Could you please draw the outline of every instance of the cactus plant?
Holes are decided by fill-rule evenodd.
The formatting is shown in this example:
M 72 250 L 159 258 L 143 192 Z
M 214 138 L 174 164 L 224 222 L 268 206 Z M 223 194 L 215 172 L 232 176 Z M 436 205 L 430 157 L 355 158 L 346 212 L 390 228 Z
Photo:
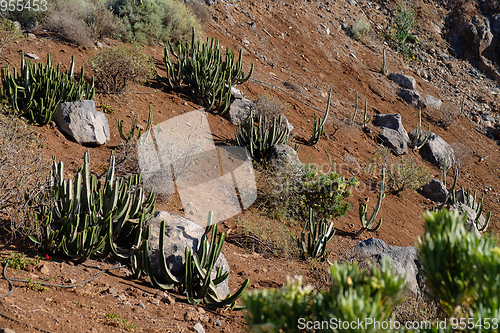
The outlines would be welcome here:
M 133 119 L 132 125 L 129 131 L 128 130 L 128 134 L 126 137 L 123 133 L 122 124 L 122 120 L 118 118 L 118 129 L 120 137 L 127 142 L 131 142 L 133 138 L 135 133 L 136 123 L 136 119 Z M 152 121 L 152 107 L 150 103 L 149 108 L 150 109 L 149 114 L 148 121 L 146 131 L 147 132 L 151 129 Z M 141 137 L 141 130 L 139 127 L 138 131 L 138 135 L 137 139 L 138 141 Z
M 64 179 L 64 166 L 62 162 L 56 163 L 53 157 L 50 185 L 51 207 L 40 211 L 37 217 L 42 227 L 42 234 L 38 237 L 33 236 L 29 238 L 46 251 L 61 253 L 72 258 L 78 263 L 83 262 L 92 255 L 103 258 L 111 254 L 121 258 L 130 258 L 131 254 L 142 244 L 142 240 L 147 233 L 142 232 L 144 222 L 154 213 L 156 196 L 152 191 L 147 197 L 141 184 L 142 180 L 140 173 L 127 179 L 121 178 L 114 179 L 114 155 L 111 155 L 110 164 L 104 182 L 98 181 L 96 175 L 90 175 L 89 153 L 85 152 L 84 166 L 80 168 L 73 181 Z
M 386 64 L 386 56 L 385 47 L 383 50 L 383 61 L 382 66 L 380 70 L 380 73 L 384 75 L 385 76 L 387 76 L 388 72 Z
M 246 78 L 242 69 L 243 64 L 241 50 L 236 63 L 234 50 L 230 50 L 226 47 L 225 61 L 222 60 L 222 53 L 219 46 L 219 41 L 214 39 L 207 39 L 206 43 L 195 42 L 195 33 L 193 28 L 191 43 L 187 42 L 178 44 L 177 51 L 171 42 L 164 50 L 164 61 L 166 66 L 167 76 L 165 80 L 172 89 L 181 88 L 186 86 L 193 90 L 200 97 L 200 104 L 204 105 L 207 109 L 219 114 L 225 113 L 229 107 L 231 95 L 230 91 L 232 85 L 242 83 L 248 80 L 252 74 L 254 69 L 253 63 L 250 70 Z M 178 60 L 174 63 L 171 58 L 171 54 Z
M 32 122 L 36 124 L 43 125 L 50 122 L 56 111 L 58 104 L 63 102 L 80 100 L 85 99 L 93 99 L 95 94 L 94 83 L 94 78 L 92 78 L 91 83 L 87 84 L 84 80 L 84 69 L 82 66 L 79 81 L 74 80 L 74 70 L 75 64 L 73 55 L 70 67 L 65 73 L 61 72 L 61 65 L 57 65 L 57 69 L 53 67 L 50 53 L 47 57 L 47 65 L 44 67 L 41 63 L 37 64 L 33 63 L 22 55 L 20 74 L 14 66 L 13 74 L 11 74 L 9 66 L 1 70 L 2 88 L 2 97 L 6 99 L 15 112 L 25 116 Z
M 368 117 L 368 113 L 367 111 L 368 105 L 368 101 L 369 100 L 365 99 L 365 106 L 363 118 L 363 127 L 366 127 L 371 121 L 372 120 L 372 116 Z
M 154 287 L 162 289 L 170 289 L 176 286 L 181 287 L 186 293 L 188 301 L 194 305 L 202 301 L 207 305 L 218 307 L 232 306 L 230 308 L 235 308 L 235 301 L 238 299 L 249 284 L 249 279 L 246 279 L 234 295 L 229 295 L 224 299 L 221 300 L 216 290 L 216 286 L 225 280 L 229 274 L 228 272 L 222 274 L 222 268 L 218 268 L 215 279 L 211 279 L 211 273 L 220 254 L 224 241 L 225 237 L 224 233 L 217 235 L 217 225 L 213 225 L 213 212 L 210 211 L 208 217 L 208 225 L 200 241 L 199 249 L 193 255 L 187 246 L 185 252 L 185 274 L 181 277 L 176 276 L 168 269 L 164 252 L 160 250 L 160 266 L 163 279 L 165 283 L 158 281 L 153 273 L 149 257 L 148 241 L 144 239 L 142 247 L 146 250 L 140 251 L 145 268 L 150 280 Z M 165 221 L 160 222 L 160 235 L 159 248 L 163 250 L 165 241 Z M 208 245 L 207 236 L 212 231 L 211 246 Z
M 254 124 L 255 119 L 253 113 L 251 113 L 246 122 L 238 126 L 236 133 L 236 139 L 239 146 L 246 147 L 249 154 L 255 160 L 259 161 L 268 156 L 271 147 L 276 144 L 285 144 L 288 142 L 289 134 L 289 130 L 283 123 L 281 116 L 272 119 L 272 124 L 269 124 L 267 116 L 259 116 L 257 120 L 258 126 Z
M 429 138 L 431 133 L 430 130 L 430 125 L 428 125 L 428 129 L 426 134 L 424 135 L 423 135 L 421 127 L 421 109 L 419 109 L 419 118 L 414 138 L 410 143 L 410 147 L 412 147 L 412 149 L 421 149 L 427 142 Z
M 331 97 L 331 89 L 330 89 L 328 97 L 327 108 L 325 113 L 325 117 L 323 119 L 319 118 L 319 120 L 315 114 L 313 129 L 313 135 L 309 142 L 313 145 L 316 145 L 319 141 L 321 136 L 324 134 L 325 130 L 325 126 L 326 120 L 329 114 L 330 105 Z
M 360 204 L 359 208 L 359 212 L 360 220 L 363 227 L 357 232 L 356 237 L 359 237 L 366 229 L 370 232 L 376 231 L 380 228 L 382 223 L 382 218 L 376 226 L 375 223 L 375 218 L 378 213 L 380 209 L 382 200 L 385 196 L 384 189 L 385 169 L 383 167 L 381 177 L 380 187 L 377 204 L 372 214 L 368 219 L 367 214 L 367 204 Z
M 307 219 L 301 234 L 301 238 L 297 237 L 297 242 L 299 247 L 302 251 L 304 257 L 310 257 L 317 260 L 323 261 L 327 260 L 326 246 L 335 233 L 332 222 L 328 225 L 323 219 L 319 222 L 313 222 L 313 209 L 310 207 L 309 214 L 309 221 Z M 306 241 L 306 230 L 308 230 L 307 239 L 307 244 Z
M 355 100 L 355 110 L 353 116 L 351 120 L 351 125 L 354 124 L 357 114 L 358 108 L 358 94 L 356 91 Z

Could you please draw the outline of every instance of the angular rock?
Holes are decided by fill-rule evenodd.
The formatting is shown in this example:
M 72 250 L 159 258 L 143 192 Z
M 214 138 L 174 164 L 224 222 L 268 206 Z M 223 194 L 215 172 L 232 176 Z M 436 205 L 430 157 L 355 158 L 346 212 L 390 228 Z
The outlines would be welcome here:
M 36 60 L 40 59 L 40 57 L 33 53 L 26 53 L 25 56 L 30 59 Z
M 230 104 L 228 115 L 232 124 L 237 125 L 241 124 L 246 122 L 251 113 L 253 105 L 252 101 L 247 99 L 243 98 L 241 99 L 237 99 Z
M 433 179 L 428 183 L 423 186 L 420 190 L 420 194 L 429 199 L 435 202 L 442 202 L 447 199 L 448 191 L 445 185 L 444 184 L 441 180 Z
M 417 91 L 413 90 L 403 89 L 398 93 L 399 98 L 400 97 L 406 102 L 410 105 L 416 108 L 424 108 L 425 104 L 422 99 L 420 95 Z
M 388 78 L 396 83 L 403 88 L 414 90 L 415 90 L 417 86 L 415 78 L 411 76 L 397 73 L 389 73 Z
M 400 133 L 402 137 L 403 137 L 407 140 L 409 140 L 408 134 L 407 134 L 406 130 L 405 130 L 401 120 L 401 115 L 397 113 L 392 113 L 394 114 L 381 114 L 374 118 L 373 123 L 373 125 L 383 128 L 387 128 L 395 130 Z
M 273 146 L 272 145 L 268 159 L 269 164 L 275 168 L 284 169 L 290 169 L 292 175 L 297 175 L 297 177 L 301 177 L 303 172 L 303 163 L 299 160 L 297 152 L 291 147 L 287 145 L 281 144 L 277 144 Z
M 408 142 L 406 138 L 397 131 L 389 128 L 384 127 L 382 133 L 378 136 L 381 140 L 383 145 L 391 149 L 392 152 L 397 155 L 402 155 L 408 153 Z
M 61 131 L 72 137 L 75 141 L 81 144 L 96 145 L 104 145 L 110 138 L 110 132 L 108 122 L 104 113 L 95 110 L 95 104 L 93 100 L 80 100 L 82 101 L 68 102 L 59 104 L 53 119 Z
M 149 254 L 154 276 L 162 282 L 160 263 L 159 240 L 160 223 L 163 219 L 165 222 L 165 234 L 166 238 L 165 245 L 163 249 L 169 270 L 176 276 L 184 276 L 185 258 L 185 248 L 189 247 L 192 253 L 196 253 L 202 236 L 205 230 L 195 223 L 180 216 L 164 211 L 157 211 L 152 218 L 146 222 L 146 226 L 151 226 L 151 235 L 148 242 L 150 252 Z M 221 253 L 215 264 L 210 276 L 215 279 L 218 267 L 221 267 L 223 274 L 230 271 L 229 265 L 223 254 Z M 229 293 L 228 278 L 216 286 L 219 297 L 223 300 Z
M 205 329 L 203 328 L 202 324 L 198 322 L 196 325 L 194 325 L 193 329 L 198 333 L 205 333 Z
M 439 136 L 431 132 L 431 133 L 425 145 L 420 149 L 420 153 L 423 158 L 437 166 L 440 167 L 444 166 L 445 160 L 448 167 L 452 166 L 455 160 L 455 157 L 453 149 L 450 145 Z M 417 130 L 412 130 L 409 134 L 410 139 L 414 138 Z M 426 135 L 427 131 L 422 131 L 423 135 Z
M 368 239 L 357 243 L 355 250 L 365 255 L 373 256 L 379 262 L 384 258 L 388 259 L 390 263 L 395 270 L 396 274 L 401 275 L 406 275 L 408 278 L 408 289 L 418 295 L 423 286 L 423 278 L 420 276 L 419 271 L 420 264 L 417 255 L 417 249 L 413 246 L 408 247 L 390 246 L 380 239 L 374 238 L 370 238 Z
M 232 97 L 234 97 L 236 99 L 243 99 L 243 96 L 240 90 L 233 86 L 231 86 L 231 90 L 230 90 Z
M 439 99 L 430 95 L 427 95 L 423 100 L 423 102 L 427 108 L 434 108 L 439 110 L 441 108 L 442 104 L 442 100 Z

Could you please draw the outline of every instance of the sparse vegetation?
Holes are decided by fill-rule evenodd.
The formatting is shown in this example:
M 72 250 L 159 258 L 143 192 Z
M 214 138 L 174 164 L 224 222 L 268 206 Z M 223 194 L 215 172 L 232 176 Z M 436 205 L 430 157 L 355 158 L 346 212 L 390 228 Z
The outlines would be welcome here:
M 16 42 L 22 38 L 23 37 L 21 31 L 17 29 L 17 28 L 13 22 L 7 19 L 3 18 L 0 17 L 0 53 L 6 45 L 12 44 Z
M 411 1 L 407 1 L 399 4 L 395 11 L 395 16 L 393 20 L 393 23 L 387 35 L 388 38 L 391 43 L 391 47 L 401 54 L 407 59 L 411 58 L 414 54 L 412 48 L 408 44 L 409 40 L 413 40 L 411 32 L 416 25 L 416 16 Z
M 297 238 L 297 242 L 304 258 L 309 258 L 320 261 L 328 261 L 329 251 L 326 250 L 327 245 L 335 233 L 335 229 L 333 227 L 333 222 L 328 223 L 323 219 L 314 223 L 313 214 L 313 210 L 311 207 L 309 214 L 309 219 L 306 221 L 300 237 Z M 306 240 L 306 230 L 307 232 L 307 243 Z
M 368 23 L 363 19 L 361 19 L 356 22 L 356 24 L 352 27 L 351 32 L 352 38 L 357 41 L 363 41 L 369 35 L 370 27 Z
M 267 95 L 260 95 L 257 99 L 253 100 L 252 110 L 255 117 L 261 116 L 265 116 L 269 119 L 277 118 L 284 115 L 287 111 L 288 107 L 282 103 L 277 98 Z
M 140 1 L 130 0 L 116 0 L 113 5 L 114 12 L 122 21 L 124 25 L 124 32 L 120 35 L 125 42 L 134 42 L 143 43 L 151 45 L 160 44 L 165 44 L 169 41 L 176 43 L 190 40 L 192 30 L 201 31 L 198 21 L 193 13 L 182 1 L 172 0 L 144 0 Z
M 131 47 L 123 45 L 104 49 L 98 52 L 89 59 L 89 64 L 95 74 L 96 85 L 106 93 L 121 93 L 125 91 L 130 82 L 144 83 L 149 79 L 154 78 L 155 69 L 151 59 L 145 55 L 140 47 L 136 46 Z
M 133 330 L 138 327 L 137 326 L 133 324 L 128 324 L 126 319 L 123 319 L 119 318 L 118 314 L 114 313 L 106 313 L 104 320 L 105 324 L 113 327 L 122 328 L 126 330 Z
M 36 256 L 34 260 L 26 258 L 24 254 L 22 253 L 11 253 L 13 252 L 9 253 L 10 257 L 8 258 L 3 258 L 2 260 L 2 264 L 5 265 L 7 264 L 10 267 L 15 269 L 16 270 L 27 270 L 31 268 L 32 269 L 37 266 L 40 262 L 40 257 Z

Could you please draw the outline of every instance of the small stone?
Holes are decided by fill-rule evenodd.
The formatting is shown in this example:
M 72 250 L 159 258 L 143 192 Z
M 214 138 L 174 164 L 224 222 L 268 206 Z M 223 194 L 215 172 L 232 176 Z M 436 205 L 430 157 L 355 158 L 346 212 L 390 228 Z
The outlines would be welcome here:
M 111 287 L 107 290 L 108 292 L 108 293 L 112 295 L 116 295 L 117 293 L 117 289 L 115 287 Z
M 175 303 L 175 299 L 166 293 L 164 293 L 163 298 L 162 296 L 161 301 L 167 304 L 172 305 Z
M 241 43 L 244 45 L 248 45 L 251 43 L 248 41 L 249 40 L 245 38 L 241 40 Z
M 32 33 L 28 33 L 27 35 L 28 39 L 36 39 L 36 35 Z
M 216 326 L 217 326 L 221 327 L 222 325 L 222 323 L 218 318 L 215 322 Z
M 74 284 L 76 283 L 76 279 L 70 278 L 69 278 L 65 280 L 65 283 L 70 284 Z
M 197 308 L 199 309 L 197 309 L 200 315 L 201 314 L 205 314 L 206 313 L 204 309 L 200 307 Z
M 41 58 L 38 57 L 40 56 L 35 55 L 37 54 L 31 53 L 27 53 L 24 55 L 28 58 L 36 60 Z
M 48 275 L 50 273 L 50 269 L 49 269 L 48 265 L 44 264 L 39 268 L 40 273 L 45 274 L 43 275 Z
M 203 327 L 201 323 L 197 323 L 193 328 L 197 333 L 205 333 L 205 329 Z
M 143 309 L 147 308 L 146 307 L 144 303 L 143 302 L 139 302 L 138 305 L 140 307 Z
M 187 311 L 184 316 L 185 320 L 188 321 L 193 321 L 198 319 L 198 313 L 197 313 L 194 311 Z
M 1 330 L 0 328 L 0 333 L 16 333 L 15 331 L 9 328 L 2 328 Z
M 148 299 L 150 303 L 151 303 L 158 306 L 159 304 L 160 306 L 160 300 L 156 298 L 151 298 L 149 299 Z
M 96 44 L 98 48 L 102 49 L 104 46 L 102 42 L 98 41 Z

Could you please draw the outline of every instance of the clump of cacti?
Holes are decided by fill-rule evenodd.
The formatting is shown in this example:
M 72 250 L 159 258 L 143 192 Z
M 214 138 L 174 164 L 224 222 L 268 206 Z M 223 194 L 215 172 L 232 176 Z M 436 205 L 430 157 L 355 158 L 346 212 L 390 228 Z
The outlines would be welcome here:
M 89 152 L 85 152 L 84 166 L 80 168 L 75 177 L 74 182 L 70 179 L 64 179 L 64 166 L 62 162 L 56 164 L 54 156 L 50 180 L 50 205 L 37 213 L 37 221 L 40 225 L 41 233 L 37 236 L 33 235 L 29 238 L 45 251 L 60 253 L 72 258 L 78 263 L 83 262 L 92 255 L 103 258 L 111 254 L 121 258 L 129 258 L 141 244 L 144 237 L 143 229 L 144 223 L 154 213 L 156 196 L 152 191 L 147 197 L 141 184 L 142 180 L 140 173 L 127 179 L 120 177 L 115 179 L 114 172 L 115 160 L 112 154 L 109 167 L 104 182 L 98 181 L 96 176 L 90 174 Z
M 278 118 L 274 117 L 271 124 L 267 117 L 262 115 L 255 119 L 253 113 L 251 113 L 246 122 L 238 125 L 236 133 L 236 138 L 238 146 L 246 147 L 247 151 L 252 158 L 259 161 L 267 157 L 272 146 L 276 144 L 287 144 L 289 137 L 289 131 L 287 126 L 283 124 L 283 119 L 280 115 Z M 257 126 L 255 125 L 254 121 L 257 120 Z
M 93 99 L 95 94 L 94 83 L 93 77 L 90 84 L 86 83 L 84 79 L 84 69 L 82 66 L 79 81 L 76 81 L 74 77 L 74 70 L 75 64 L 73 55 L 70 67 L 66 72 L 61 72 L 61 65 L 58 64 L 57 69 L 53 67 L 50 53 L 47 58 L 47 65 L 33 63 L 28 59 L 22 57 L 20 74 L 14 66 L 12 75 L 8 65 L 1 70 L 2 88 L 2 97 L 5 98 L 12 107 L 15 113 L 25 116 L 32 122 L 36 124 L 43 125 L 49 123 L 56 112 L 58 104 L 63 102 L 76 101 L 84 99 Z
M 385 196 L 384 189 L 385 174 L 385 170 L 383 167 L 381 176 L 380 187 L 377 204 L 371 216 L 368 219 L 367 212 L 367 204 L 360 204 L 359 209 L 359 215 L 362 228 L 357 232 L 356 237 L 360 236 L 363 232 L 367 230 L 371 232 L 377 231 L 381 226 L 382 222 L 381 218 L 376 226 L 375 223 L 375 218 L 379 211 L 381 206 L 382 200 Z
M 421 109 L 419 109 L 419 118 L 416 130 L 414 136 L 413 140 L 410 141 L 410 147 L 413 149 L 421 149 L 427 142 L 429 138 L 431 133 L 430 130 L 430 125 L 428 125 L 428 128 L 426 133 L 423 132 L 421 128 Z
M 329 114 L 330 105 L 331 97 L 331 91 L 330 89 L 328 97 L 327 108 L 325 113 L 325 117 L 323 119 L 319 118 L 315 115 L 313 129 L 313 135 L 309 142 L 313 145 L 316 145 L 325 131 L 325 126 L 326 120 Z
M 297 237 L 297 242 L 300 249 L 305 257 L 309 257 L 318 260 L 323 261 L 327 260 L 327 255 L 326 248 L 327 244 L 331 239 L 335 233 L 335 229 L 333 227 L 333 223 L 327 224 L 324 219 L 318 222 L 313 222 L 313 209 L 310 207 L 309 214 L 309 221 L 307 219 L 301 234 L 301 238 Z M 306 240 L 306 230 L 307 232 L 307 243 Z
M 249 279 L 246 279 L 234 295 L 229 295 L 224 299 L 220 299 L 217 291 L 216 286 L 228 278 L 229 272 L 222 273 L 222 268 L 218 269 L 215 279 L 211 279 L 211 273 L 220 254 L 225 238 L 225 233 L 217 235 L 217 225 L 213 225 L 213 212 L 210 210 L 208 218 L 208 225 L 201 239 L 199 248 L 195 253 L 191 253 L 190 249 L 186 246 L 185 253 L 185 272 L 184 276 L 176 276 L 168 269 L 164 252 L 160 250 L 160 268 L 164 282 L 160 282 L 154 275 L 149 258 L 149 252 L 147 240 L 144 240 L 142 246 L 143 250 L 139 252 L 142 256 L 141 262 L 154 287 L 162 289 L 171 289 L 175 287 L 179 287 L 186 293 L 188 301 L 192 304 L 196 304 L 202 301 L 208 306 L 222 307 L 229 306 L 234 309 L 237 300 L 249 284 Z M 160 227 L 160 232 L 159 249 L 163 249 L 165 242 L 165 222 L 161 220 Z M 208 243 L 207 236 L 212 231 L 211 244 Z
M 177 51 L 170 41 L 164 51 L 164 60 L 166 67 L 167 74 L 166 81 L 171 88 L 179 88 L 188 87 L 194 91 L 199 97 L 200 103 L 208 109 L 220 114 L 226 112 L 229 106 L 231 95 L 230 91 L 232 85 L 242 83 L 248 80 L 253 72 L 254 68 L 253 63 L 247 77 L 243 71 L 242 52 L 240 50 L 238 58 L 235 62 L 235 52 L 226 48 L 225 58 L 223 61 L 222 52 L 219 45 L 219 41 L 214 39 L 207 39 L 206 43 L 195 42 L 195 33 L 193 29 L 191 43 L 187 42 L 178 44 Z M 176 58 L 176 61 L 172 61 L 171 54 Z
M 127 142 L 131 142 L 134 137 L 136 125 L 136 119 L 134 118 L 130 129 L 126 137 L 123 133 L 122 124 L 122 120 L 118 118 L 118 129 L 120 137 Z M 150 109 L 149 114 L 147 126 L 145 131 L 147 132 L 151 129 L 152 121 L 152 107 L 150 103 L 149 108 Z M 138 128 L 138 132 L 137 139 L 138 141 L 141 137 L 141 130 L 142 129 Z

